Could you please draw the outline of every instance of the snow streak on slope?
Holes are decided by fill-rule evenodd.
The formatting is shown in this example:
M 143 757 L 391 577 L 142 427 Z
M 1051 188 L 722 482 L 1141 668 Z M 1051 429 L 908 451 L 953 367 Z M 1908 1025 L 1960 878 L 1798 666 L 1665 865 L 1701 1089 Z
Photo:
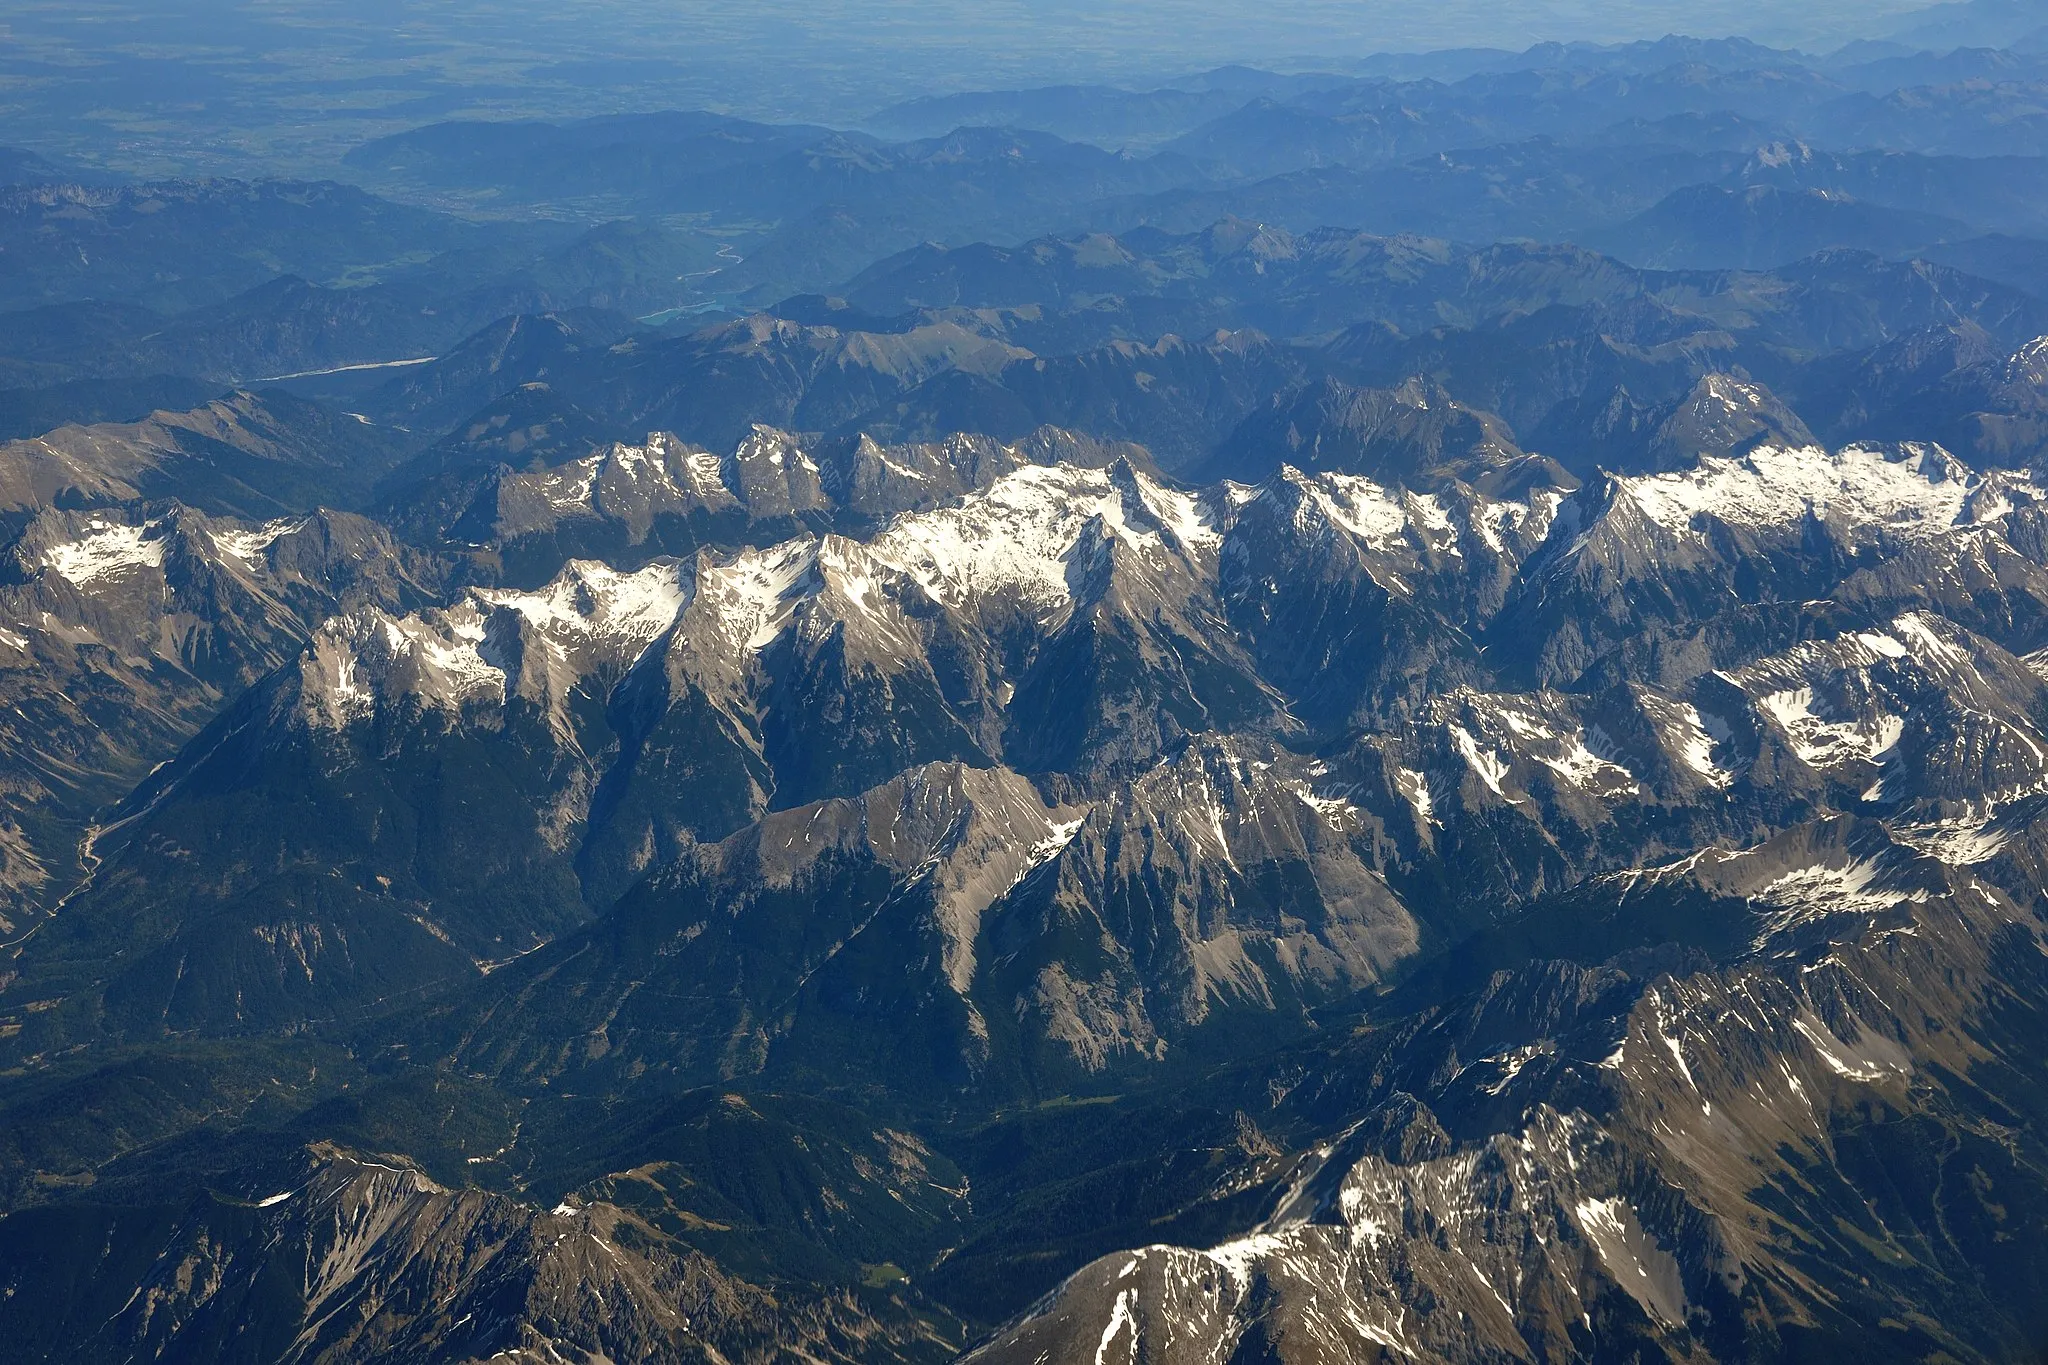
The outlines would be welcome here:
M 816 542 L 806 540 L 790 542 L 767 550 L 742 552 L 725 564 L 708 568 L 699 575 L 698 596 L 715 615 L 726 637 L 738 651 L 756 652 L 771 644 L 784 627 L 801 589 L 816 567 Z
M 223 552 L 252 567 L 260 563 L 265 553 L 282 537 L 302 529 L 307 523 L 305 518 L 287 518 L 270 521 L 252 530 L 215 529 L 211 533 L 214 543 Z

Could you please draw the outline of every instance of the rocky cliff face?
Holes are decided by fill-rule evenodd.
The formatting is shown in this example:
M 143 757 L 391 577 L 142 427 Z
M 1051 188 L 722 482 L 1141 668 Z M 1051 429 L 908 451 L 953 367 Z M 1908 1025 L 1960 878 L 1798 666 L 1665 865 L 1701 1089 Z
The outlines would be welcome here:
M 671 1362 L 765 1359 L 802 1349 L 837 1354 L 853 1341 L 911 1359 L 940 1357 L 951 1344 L 924 1322 L 880 1320 L 851 1296 L 791 1299 L 723 1273 L 703 1255 L 670 1249 L 644 1218 L 611 1204 L 561 1205 L 549 1212 L 480 1191 L 446 1189 L 414 1167 L 316 1144 L 262 1172 L 286 1187 L 269 1194 L 211 1192 L 190 1204 L 119 1216 L 88 1209 L 31 1215 L 0 1253 L 11 1339 L 23 1350 L 78 1348 L 110 1358 L 478 1361 L 492 1359 L 630 1359 Z M 49 1296 L 51 1264 L 23 1237 L 60 1247 L 101 1239 L 136 1286 L 120 1303 L 76 1302 L 57 1314 L 25 1313 L 12 1305 Z
M 497 479 L 491 536 L 515 544 L 522 487 L 542 528 L 599 521 L 643 547 L 618 563 L 569 558 L 542 583 L 438 587 L 370 523 L 333 515 L 252 526 L 170 509 L 44 513 L 13 545 L 18 650 L 161 703 L 132 752 L 191 734 L 208 700 L 236 699 L 94 826 L 89 875 L 11 951 L 0 1044 L 73 1137 L 18 1109 L 0 1263 L 18 1293 L 51 1293 L 104 1357 L 201 1358 L 237 1321 L 262 1324 L 249 1358 L 939 1358 L 972 1343 L 986 1359 L 1789 1359 L 1825 1340 L 1884 1358 L 2004 1359 L 2030 1339 L 2048 1159 L 2032 1136 L 2047 978 L 2038 829 L 2048 764 L 2042 505 L 2030 476 L 1976 471 L 1935 447 L 1753 448 L 1584 483 L 1511 450 L 1410 482 L 1284 465 L 1260 483 L 1179 488 L 1131 458 L 1072 464 L 980 440 L 818 448 L 764 429 L 727 459 L 664 437 Z M 153 1114 L 103 1118 L 132 1083 L 62 1061 L 123 1048 L 255 1056 L 230 1092 L 151 1070 Z M 57 1295 L 26 1246 L 46 1236 L 127 1247 Z M 224 1165 L 180 1116 L 210 1102 L 255 1155 Z M 734 539 L 661 555 L 658 505 Z M 20 669 L 47 707 L 85 686 Z M 36 884 L 26 826 L 8 852 L 18 885 Z
M 0 790 L 7 853 L 0 855 L 0 918 L 31 919 L 68 891 L 96 864 L 94 815 L 132 790 L 153 767 L 169 760 L 226 702 L 297 654 L 320 622 L 346 607 L 409 609 L 440 593 L 440 570 L 429 557 L 401 546 L 377 523 L 342 513 L 319 513 L 260 522 L 210 517 L 174 502 L 85 511 L 43 511 L 0 554 L 0 696 L 0 727 L 12 759 Z
M 1593 882 L 1523 922 L 1524 943 L 1576 958 L 1494 971 L 1468 999 L 1334 1049 L 1303 1070 L 1277 1107 L 1341 1117 L 1313 1147 L 1278 1165 L 1269 1215 L 1238 1238 L 1212 1246 L 1139 1248 L 1094 1262 L 974 1359 L 1211 1359 L 1246 1351 L 1278 1360 L 1523 1358 L 1596 1353 L 1618 1342 L 1652 1358 L 1756 1358 L 1847 1340 L 1884 1354 L 1933 1349 L 1990 1360 L 2024 1348 L 2041 1330 L 2035 1271 L 2004 1256 L 2014 1207 L 2037 1206 L 2048 1170 L 2032 1137 L 2007 1142 L 2003 1105 L 1984 1106 L 1992 1079 L 2039 1074 L 2024 1040 L 2040 1020 L 2041 922 L 1977 869 L 1998 857 L 2006 835 L 1900 829 L 1840 819 L 1795 828 L 1759 847 Z M 1656 939 L 1677 917 L 1701 946 L 1694 966 L 1584 965 L 1607 952 Z M 1900 1302 L 1938 1303 L 1938 1311 L 1898 1316 Z M 1923 853 L 1904 840 L 1940 843 L 1951 862 Z M 1588 934 L 1611 936 L 1589 954 Z

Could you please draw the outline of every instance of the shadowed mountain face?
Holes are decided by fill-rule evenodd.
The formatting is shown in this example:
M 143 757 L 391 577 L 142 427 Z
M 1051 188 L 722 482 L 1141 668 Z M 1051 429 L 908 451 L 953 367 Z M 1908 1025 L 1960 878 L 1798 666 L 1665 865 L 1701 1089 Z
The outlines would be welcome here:
M 1315 61 L 1116 82 L 1087 45 L 1124 18 L 1073 14 L 1064 68 L 977 91 L 962 49 L 943 83 L 815 55 L 836 14 L 791 24 L 776 64 L 721 67 L 751 10 L 673 62 L 650 15 L 642 53 L 598 52 L 626 20 L 570 5 L 537 56 L 521 14 L 334 29 L 318 7 L 127 18 L 119 51 L 52 15 L 19 22 L 21 147 L 0 156 L 0 1363 L 1166 1365 L 1606 1363 L 2004 1365 L 2048 1341 L 2048 147 L 2041 128 L 2048 9 L 1977 0 L 1858 25 L 1825 54 L 1771 36 L 1669 38 L 1347 58 L 1342 15 Z M 914 5 L 891 10 L 905 50 L 939 21 Z M 724 113 L 668 108 L 716 86 Z
M 19 802 L 21 903 L 4 1044 L 41 1095 L 17 1111 L 10 1237 L 95 1237 L 96 1219 L 157 1219 L 133 1234 L 161 1252 L 227 1258 L 172 1332 L 178 1351 L 206 1338 L 213 1313 L 311 1331 L 327 1295 L 442 1305 L 420 1341 L 450 1342 L 475 1281 L 526 1286 L 504 1329 L 563 1314 L 558 1341 L 667 1332 L 693 1278 L 725 1314 L 686 1331 L 754 1331 L 750 1296 L 802 1264 L 805 1294 L 956 1246 L 922 1286 L 866 1291 L 804 1319 L 936 1349 L 1080 1272 L 986 1350 L 1003 1359 L 1126 1333 L 1145 1350 L 1285 1333 L 1312 1355 L 1384 1338 L 1454 1358 L 1577 1333 L 1674 1353 L 1685 1339 L 1791 1352 L 1809 1333 L 1851 1333 L 1845 1301 L 1921 1292 L 1922 1266 L 1986 1266 L 1996 1237 L 1954 1228 L 1904 1242 L 1907 1202 L 1851 1238 L 1829 1211 L 1897 1184 L 2032 1074 L 2020 1042 L 2046 988 L 2027 851 L 2048 764 L 2048 692 L 2027 658 L 2048 632 L 2043 504 L 2028 475 L 1972 469 L 1935 447 L 1785 445 L 1786 409 L 1731 382 L 1703 384 L 1658 427 L 1656 471 L 1583 481 L 1518 449 L 1490 419 L 1422 389 L 1303 408 L 1333 424 L 1317 468 L 1183 490 L 1051 432 L 1024 447 L 962 437 L 932 446 L 816 443 L 764 429 L 729 456 L 663 436 L 493 486 L 500 519 L 481 528 L 589 526 L 643 547 L 640 568 L 575 558 L 538 588 L 465 589 L 288 550 L 307 524 L 254 530 L 174 510 L 135 522 L 117 510 L 39 516 L 14 549 L 22 591 L 66 606 L 62 632 L 166 632 L 189 560 L 251 605 L 209 621 L 219 666 L 164 702 L 189 708 L 241 693 L 170 761 L 96 821 L 79 871 L 44 853 L 54 796 Z M 1083 1114 L 1220 1103 L 1233 1135 L 1141 1196 L 1187 1249 L 1113 1253 L 1127 1214 L 1027 1213 L 1050 1189 L 912 1202 L 853 1233 L 693 1193 L 728 1159 L 676 1134 L 635 1150 L 584 1136 L 589 1105 L 627 1122 L 684 1096 L 816 1095 L 780 1141 L 808 1155 L 783 1196 L 838 1210 L 872 1179 L 944 1161 L 934 1189 L 1018 1180 L 1019 1113 L 1091 1181 L 1135 1180 L 1095 1149 Z M 284 1076 L 239 1081 L 227 1149 L 172 1112 L 142 1146 L 87 1117 L 178 1059 L 234 1055 Z M 258 1292 L 293 1241 L 383 1207 L 345 1287 Z M 543 1188 L 639 1285 L 601 1320 L 576 1307 L 595 1273 L 519 1223 Z M 209 1184 L 146 1216 L 119 1191 L 164 1161 L 272 1161 L 285 1198 Z M 1990 1227 L 2042 1195 L 2023 1147 L 1970 1186 Z M 1990 1359 L 2033 1328 L 1985 1290 L 1966 1332 L 1934 1338 Z M 413 1285 L 393 1257 L 486 1258 L 446 1284 Z M 431 1136 L 407 1085 L 461 1078 Z M 108 1193 L 50 1194 L 83 1156 Z M 367 1187 L 359 1133 L 401 1151 Z M 53 1059 L 136 1056 L 148 1078 Z M 1920 1134 L 1911 1145 L 1866 1133 L 1859 1114 Z M 216 1091 L 209 1063 L 187 1061 L 181 1084 Z M 1861 1267 L 1862 1237 L 1902 1250 Z

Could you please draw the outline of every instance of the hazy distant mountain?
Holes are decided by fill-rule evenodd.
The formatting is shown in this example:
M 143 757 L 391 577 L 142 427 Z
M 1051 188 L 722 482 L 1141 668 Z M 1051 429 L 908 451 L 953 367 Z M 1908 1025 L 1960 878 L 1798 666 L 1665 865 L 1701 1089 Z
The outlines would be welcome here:
M 0 147 L 0 185 L 50 185 L 84 183 L 107 183 L 117 178 L 94 174 L 22 148 Z
M 1902 44 L 1945 50 L 1960 48 L 2038 48 L 2044 32 L 2048 32 L 2048 12 L 2035 0 L 1961 0 L 1912 12 L 1887 25 L 1885 35 Z
M 1142 148 L 1157 145 L 1235 108 L 1252 96 L 1240 89 L 1128 91 L 1109 87 L 1064 86 L 1036 90 L 928 96 L 879 110 L 865 121 L 866 126 L 887 136 L 937 137 L 960 127 L 995 127 L 1031 129 L 1101 146 Z
M 1636 218 L 1591 237 L 1588 242 L 1643 265 L 1667 269 L 1766 269 L 1789 264 L 1831 248 L 1844 247 L 1892 256 L 1905 256 L 1927 247 L 1970 234 L 1959 220 L 1871 205 L 1825 190 L 1788 190 L 1759 185 L 1737 191 L 1702 185 L 1676 192 Z
M 176 308 L 215 302 L 288 272 L 326 280 L 357 271 L 371 272 L 413 252 L 446 250 L 480 241 L 487 233 L 474 225 L 377 200 L 354 188 L 328 183 L 201 181 L 102 189 L 62 185 L 15 187 L 0 193 L 0 236 L 12 263 L 3 299 L 9 308 L 76 299 L 131 299 L 146 305 Z

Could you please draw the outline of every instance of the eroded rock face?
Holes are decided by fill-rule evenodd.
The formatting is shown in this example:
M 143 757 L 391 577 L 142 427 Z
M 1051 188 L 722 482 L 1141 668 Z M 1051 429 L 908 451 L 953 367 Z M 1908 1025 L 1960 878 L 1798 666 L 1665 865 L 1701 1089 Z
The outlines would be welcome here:
M 177 503 L 145 503 L 90 510 L 47 510 L 36 515 L 0 555 L 0 718 L 11 760 L 0 786 L 0 829 L 12 830 L 0 875 L 0 918 L 31 919 L 70 889 L 93 863 L 82 845 L 96 813 L 118 801 L 202 729 L 222 706 L 297 654 L 321 624 L 339 610 L 413 610 L 442 593 L 440 567 L 366 518 L 330 511 L 258 521 L 209 516 Z
M 727 462 L 665 440 L 530 475 L 617 511 L 605 480 L 695 479 L 749 504 L 845 509 L 870 479 L 878 522 L 621 560 L 569 559 L 536 586 L 438 587 L 370 523 L 336 515 L 248 525 L 173 509 L 44 513 L 11 549 L 24 658 L 68 658 L 187 706 L 241 694 L 99 823 L 89 880 L 52 871 L 48 837 L 19 822 L 0 838 L 0 869 L 31 893 L 68 897 L 10 960 L 1 1048 L 26 1071 L 99 1048 L 330 1047 L 266 1059 L 213 1106 L 261 1129 L 274 1191 L 178 1174 L 175 1207 L 135 1223 L 145 1153 L 96 1117 L 132 1082 L 82 1072 L 51 1092 L 101 1155 L 81 1166 L 24 1147 L 8 1186 L 76 1240 L 131 1239 L 138 1259 L 87 1272 L 64 1311 L 110 1324 L 109 1352 L 198 1353 L 241 1313 L 306 1359 L 469 1359 L 522 1350 L 572 1359 L 939 1359 L 972 1343 L 993 1359 L 1538 1359 L 1625 1349 L 1667 1359 L 1790 1359 L 1817 1334 L 1988 1362 L 2027 1339 L 2034 1270 L 2000 1251 L 2048 1190 L 2023 1114 L 2044 1011 L 2040 807 L 2048 774 L 2038 494 L 2027 476 L 1979 474 L 1934 448 L 1753 449 L 1579 485 L 1518 453 L 1420 488 L 1286 465 L 1261 484 L 1180 489 L 1134 459 L 1048 464 L 984 442 L 845 447 L 838 465 L 765 430 Z M 212 1093 L 183 1074 L 152 1078 L 172 1132 Z M 1884 1326 L 1890 1301 L 1935 1304 L 1965 1326 Z M 419 1073 L 454 1094 L 378 1098 Z M 373 1153 L 430 1142 L 439 1164 Z
M 251 1199 L 219 1193 L 145 1221 L 101 1217 L 85 1210 L 31 1217 L 50 1238 L 107 1237 L 119 1243 L 119 1259 L 140 1275 L 133 1295 L 98 1323 L 61 1315 L 16 1319 L 9 1335 L 24 1350 L 90 1338 L 104 1354 L 196 1359 L 221 1343 L 263 1359 L 468 1361 L 528 1353 L 561 1358 L 692 1362 L 753 1358 L 807 1341 L 824 1350 L 843 1337 L 904 1335 L 900 1344 L 916 1350 L 919 1324 L 882 1325 L 846 1298 L 794 1301 L 723 1273 L 704 1255 L 668 1248 L 646 1222 L 610 1204 L 562 1205 L 550 1212 L 478 1190 L 446 1190 L 419 1171 L 320 1144 L 267 1174 L 291 1177 L 289 1187 Z M 27 1244 L 11 1241 L 1 1273 L 10 1299 L 48 1293 L 42 1264 Z
M 1659 1358 L 1779 1356 L 1818 1334 L 1895 1352 L 1912 1334 L 1990 1360 L 2039 1331 L 2039 1311 L 2007 1297 L 2037 1272 L 1958 1292 L 1968 1314 L 1923 1327 L 1871 1327 L 1889 1296 L 1915 1293 L 1933 1264 L 1998 1259 L 2000 1211 L 1970 1195 L 1966 1219 L 1934 1232 L 1943 1195 L 1893 1193 L 1903 1170 L 1925 1170 L 1908 1134 L 1925 1134 L 1987 1156 L 1995 1146 L 1974 1077 L 2023 1066 L 2026 1033 L 2041 1017 L 2041 922 L 1982 876 L 2014 834 L 1927 827 L 1897 836 L 1874 824 L 1837 820 L 1797 828 L 1755 849 L 1589 882 L 1552 923 L 1572 935 L 1604 920 L 1621 941 L 1657 936 L 1642 923 L 1676 911 L 1724 942 L 1721 966 L 1648 975 L 1564 966 L 1502 968 L 1467 1003 L 1415 1021 L 1390 1040 L 1348 1045 L 1296 1081 L 1286 1104 L 1359 1114 L 1279 1170 L 1269 1216 L 1242 1237 L 1210 1247 L 1147 1247 L 1097 1260 L 972 1359 L 1212 1359 L 1245 1351 L 1292 1362 L 1374 1357 L 1457 1360 L 1581 1354 L 1622 1340 Z M 2034 1200 L 2044 1188 L 2031 1156 L 1988 1158 Z M 1904 838 L 1939 841 L 1962 866 L 1917 851 Z
M 346 967 L 340 995 L 486 970 L 607 909 L 642 878 L 689 866 L 686 895 L 746 895 L 761 873 L 694 855 L 788 809 L 862 798 L 932 764 L 1027 777 L 1047 815 L 986 837 L 1031 871 L 936 915 L 949 1055 L 978 1075 L 993 1010 L 1028 1053 L 1084 1074 L 1163 1057 L 1218 1018 L 1250 1012 L 1290 1018 L 1385 979 L 1406 960 L 1524 901 L 1713 841 L 1742 841 L 1825 809 L 1919 809 L 2024 794 L 2039 777 L 2039 679 L 1977 626 L 2026 645 L 2035 573 L 2013 542 L 2038 509 L 2026 479 L 1979 476 L 1936 449 L 1797 451 L 1772 446 L 1578 488 L 1503 450 L 1481 490 L 1454 477 L 1429 492 L 1285 466 L 1262 486 L 1179 491 L 1130 462 L 1042 465 L 980 439 L 894 450 L 861 440 L 821 463 L 794 438 L 762 429 L 727 461 L 664 439 L 544 472 L 603 504 L 603 471 L 734 500 L 842 498 L 868 478 L 933 484 L 929 503 L 862 537 L 826 534 L 621 568 L 573 559 L 540 588 L 472 587 L 440 606 L 405 612 L 391 568 L 363 576 L 331 530 L 313 559 L 300 549 L 319 520 L 219 532 L 199 555 L 171 549 L 170 520 L 50 513 L 16 545 L 26 591 L 107 602 L 196 563 L 283 642 L 306 611 L 351 594 L 306 647 L 131 798 L 97 858 L 122 851 L 47 952 L 78 953 L 188 874 L 192 840 L 278 850 L 197 890 L 197 918 L 148 936 L 150 959 L 218 984 L 178 1004 L 129 964 L 104 987 L 135 1010 L 214 1029 L 331 997 L 315 958 Z M 850 895 L 848 933 L 915 880 L 883 859 Z M 25 832 L 11 840 L 7 875 L 21 888 L 54 886 L 50 854 Z M 292 985 L 255 1014 L 230 981 L 268 954 Z M 302 910 L 324 860 L 345 869 L 344 909 Z M 277 876 L 301 883 L 281 916 L 253 913 Z M 240 927 L 193 958 L 208 905 Z M 783 1027 L 731 1021 L 757 1057 Z M 1768 599 L 1730 612 L 1715 607 L 1752 578 Z M 1048 821 L 1076 833 L 1039 860 Z M 1809 594 L 1838 588 L 1854 602 L 1823 610 Z M 1910 560 L 1911 586 L 1882 574 Z

